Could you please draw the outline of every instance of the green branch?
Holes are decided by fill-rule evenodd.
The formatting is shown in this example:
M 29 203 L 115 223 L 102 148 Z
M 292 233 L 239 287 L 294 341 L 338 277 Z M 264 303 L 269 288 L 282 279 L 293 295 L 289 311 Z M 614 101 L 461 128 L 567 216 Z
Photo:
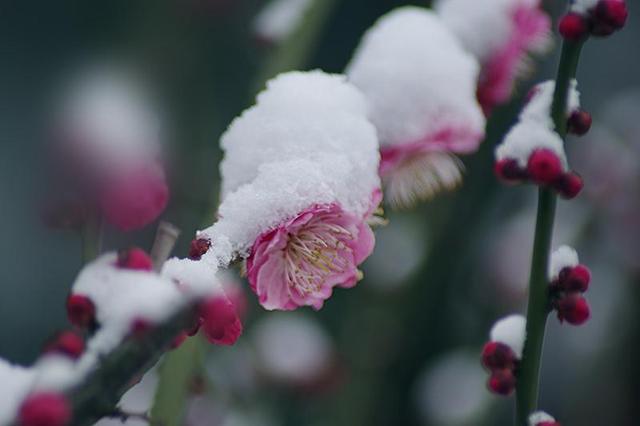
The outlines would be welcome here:
M 521 365 L 519 370 L 516 394 L 517 412 L 517 424 L 523 426 L 527 424 L 528 417 L 537 407 L 539 384 L 539 377 L 546 323 L 548 315 L 548 279 L 547 274 L 549 262 L 557 196 L 551 189 L 541 187 L 539 191 L 535 235 L 529 285 L 529 298 L 527 312 L 526 338 Z M 580 54 L 583 42 L 571 42 L 565 41 L 562 48 L 551 112 L 556 131 L 564 140 L 566 136 L 567 124 L 566 110 L 571 82 L 575 77 Z

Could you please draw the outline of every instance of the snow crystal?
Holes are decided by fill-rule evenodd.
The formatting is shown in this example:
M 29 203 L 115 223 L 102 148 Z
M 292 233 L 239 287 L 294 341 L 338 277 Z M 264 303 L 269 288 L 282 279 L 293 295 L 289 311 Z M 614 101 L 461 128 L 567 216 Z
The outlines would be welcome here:
M 379 160 L 376 131 L 372 124 L 366 119 L 366 104 L 363 95 L 341 75 L 332 75 L 318 71 L 306 72 L 293 72 L 280 75 L 267 84 L 267 89 L 257 97 L 257 104 L 235 119 L 220 140 L 225 156 L 220 166 L 223 184 L 223 199 L 229 193 L 254 180 L 261 164 L 300 159 L 314 160 L 327 153 L 341 153 L 352 163 L 354 172 L 371 186 L 368 194 L 378 185 L 377 168 Z
M 514 12 L 520 7 L 535 8 L 539 7 L 540 0 L 437 0 L 433 7 L 442 20 L 456 35 L 468 51 L 482 62 L 488 61 L 494 53 L 502 48 L 511 37 L 515 23 L 513 17 Z
M 585 14 L 591 9 L 593 9 L 597 5 L 600 0 L 572 0 L 571 11 L 576 13 Z
M 371 104 L 370 118 L 378 130 L 381 144 L 403 144 L 415 142 L 441 131 L 464 128 L 470 133 L 477 133 L 480 139 L 484 132 L 485 119 L 476 99 L 476 87 L 479 70 L 479 65 L 476 59 L 464 50 L 455 37 L 433 12 L 421 8 L 408 6 L 396 9 L 384 16 L 366 33 L 346 71 L 351 82 L 361 89 Z
M 557 277 L 562 269 L 566 267 L 573 267 L 579 265 L 579 259 L 576 250 L 569 246 L 563 245 L 554 251 L 551 255 L 550 263 L 549 268 L 549 279 L 552 280 Z
M 219 207 L 219 221 L 211 227 L 198 233 L 198 238 L 209 238 L 212 242 L 212 248 L 201 258 L 209 263 L 220 264 L 220 253 L 215 251 L 219 242 L 235 253 L 246 254 L 249 248 L 260 234 L 274 227 L 312 205 L 337 203 L 346 211 L 363 217 L 371 208 L 371 194 L 378 184 L 377 177 L 363 176 L 361 172 L 361 166 L 351 160 L 348 156 L 336 154 L 317 154 L 315 161 L 298 159 L 261 165 L 254 181 L 241 187 L 227 196 Z M 372 174 L 377 168 L 372 167 Z
M 298 28 L 307 11 L 308 11 L 314 0 L 271 0 L 262 10 L 255 19 L 253 25 L 255 33 L 261 38 L 270 41 L 278 42 L 283 40 Z
M 548 414 L 542 411 L 538 411 L 530 415 L 529 420 L 529 426 L 536 426 L 540 423 L 545 422 L 555 422 L 554 418 Z
M 499 161 L 503 159 L 516 159 L 521 167 L 526 168 L 529 157 L 534 150 L 539 149 L 548 149 L 554 152 L 560 159 L 565 170 L 569 169 L 563 145 L 563 141 L 557 133 L 551 130 L 546 126 L 534 121 L 527 120 L 517 123 L 507 134 L 504 140 L 496 149 L 496 159 Z
M 133 165 L 146 164 L 157 159 L 160 152 L 160 122 L 141 86 L 130 76 L 120 69 L 101 67 L 92 70 L 81 76 L 70 89 L 62 102 L 58 125 L 65 136 L 70 138 L 77 147 L 94 160 L 96 166 L 112 169 L 126 168 Z
M 0 357 L 0 395 L 3 395 L 0 399 L 0 426 L 9 425 L 12 421 L 17 413 L 18 408 L 24 399 L 29 394 L 35 375 L 35 370 L 11 364 Z
M 520 121 L 528 120 L 543 123 L 551 129 L 555 128 L 551 115 L 551 110 L 555 88 L 555 81 L 547 81 L 536 85 L 533 89 L 533 95 L 523 110 L 520 115 Z M 577 88 L 577 80 L 571 80 L 567 102 L 567 117 L 580 108 L 580 94 Z
M 526 318 L 521 315 L 510 315 L 496 322 L 492 328 L 490 334 L 490 340 L 494 342 L 499 342 L 505 344 L 511 348 L 519 359 L 522 357 L 522 352 L 524 345 L 526 334 Z

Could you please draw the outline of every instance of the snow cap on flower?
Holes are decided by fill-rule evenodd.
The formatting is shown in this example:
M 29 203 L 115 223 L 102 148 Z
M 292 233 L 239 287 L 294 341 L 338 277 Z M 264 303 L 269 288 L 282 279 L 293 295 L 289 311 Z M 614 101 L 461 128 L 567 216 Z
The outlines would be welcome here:
M 381 146 L 420 142 L 444 131 L 459 134 L 459 139 L 454 138 L 441 144 L 435 143 L 434 150 L 443 149 L 459 152 L 474 152 L 484 134 L 485 121 L 475 97 L 475 88 L 479 67 L 474 58 L 464 51 L 459 43 L 433 12 L 425 9 L 407 6 L 396 9 L 382 17 L 364 36 L 347 70 L 350 81 L 364 93 L 371 106 L 370 118 L 378 130 Z
M 579 259 L 576 250 L 567 245 L 563 245 L 554 251 L 551 255 L 548 276 L 550 280 L 557 278 L 562 270 L 567 267 L 576 267 L 579 263 Z
M 557 425 L 557 424 L 554 418 L 545 412 L 541 411 L 538 411 L 531 414 L 528 420 L 530 426 L 548 426 Z
M 339 153 L 352 163 L 353 172 L 371 188 L 368 193 L 379 186 L 377 172 L 379 157 L 376 130 L 366 117 L 368 107 L 362 94 L 341 75 L 328 74 L 321 71 L 284 73 L 269 81 L 266 89 L 257 96 L 256 104 L 233 121 L 221 139 L 221 145 L 225 155 L 220 167 L 221 172 L 223 197 L 255 179 L 261 165 L 297 159 L 320 160 L 319 155 Z
M 306 13 L 315 0 L 271 0 L 267 4 L 259 13 L 256 17 L 253 23 L 253 28 L 256 35 L 262 40 L 270 42 L 279 42 L 287 38 L 292 32 L 296 30 L 301 23 Z
M 478 90 L 478 96 L 481 103 L 487 111 L 497 104 L 506 102 L 511 95 L 516 78 L 529 70 L 529 54 L 545 52 L 550 43 L 549 35 L 551 24 L 550 18 L 541 8 L 540 0 L 487 0 L 480 2 L 476 0 L 437 0 L 433 6 L 436 12 L 459 39 L 464 47 L 478 59 L 482 66 Z
M 444 26 L 432 11 L 416 7 L 400 7 L 382 17 L 364 36 L 347 69 L 348 79 L 363 92 L 370 105 L 369 117 L 377 129 L 381 146 L 381 158 L 380 173 L 384 181 L 388 198 L 393 204 L 401 207 L 408 206 L 420 199 L 428 199 L 441 190 L 456 188 L 462 179 L 462 164 L 451 154 L 470 153 L 476 150 L 484 136 L 485 119 L 475 95 L 479 66 L 474 57 L 465 51 L 450 30 Z
M 521 315 L 510 315 L 496 322 L 490 332 L 490 341 L 504 343 L 512 349 L 518 358 L 522 358 L 522 350 L 523 350 L 526 333 L 526 318 Z

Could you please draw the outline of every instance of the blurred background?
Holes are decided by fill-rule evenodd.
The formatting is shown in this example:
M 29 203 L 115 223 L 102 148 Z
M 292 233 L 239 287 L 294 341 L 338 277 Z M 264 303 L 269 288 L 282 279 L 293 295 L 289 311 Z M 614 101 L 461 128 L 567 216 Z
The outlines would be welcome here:
M 365 265 L 365 279 L 353 290 L 338 290 L 320 312 L 268 313 L 261 310 L 242 279 L 229 275 L 246 297 L 245 333 L 234 348 L 212 347 L 204 354 L 205 372 L 187 407 L 185 425 L 503 425 L 512 422 L 512 400 L 492 396 L 483 388 L 487 376 L 480 367 L 478 354 L 492 323 L 503 315 L 524 311 L 535 210 L 535 189 L 531 186 L 512 188 L 499 185 L 492 174 L 492 149 L 513 122 L 529 86 L 554 76 L 558 49 L 537 61 L 536 71 L 521 85 L 512 103 L 497 110 L 490 121 L 488 135 L 479 152 L 464 159 L 468 170 L 462 189 L 407 212 L 386 212 L 391 224 L 377 231 L 377 250 Z M 73 232 L 51 231 L 41 223 L 40 200 L 49 190 L 43 164 L 52 99 L 66 76 L 84 64 L 103 59 L 126 64 L 144 76 L 162 113 L 170 160 L 171 202 L 163 217 L 184 230 L 175 254 L 185 256 L 192 234 L 214 216 L 218 190 L 219 136 L 234 117 L 247 107 L 266 79 L 283 70 L 320 68 L 330 72 L 342 72 L 363 32 L 382 14 L 399 5 L 429 3 L 386 0 L 318 0 L 291 32 L 263 28 L 256 18 L 267 2 L 255 0 L 4 1 L 0 7 L 0 356 L 24 365 L 34 361 L 47 337 L 67 325 L 63 301 L 81 265 L 80 240 Z M 540 406 L 567 425 L 638 425 L 640 410 L 640 283 L 640 72 L 638 10 L 631 5 L 630 25 L 610 39 L 589 41 L 579 69 L 583 106 L 594 114 L 594 128 L 588 137 L 568 142 L 572 165 L 585 177 L 586 189 L 576 202 L 560 204 L 554 244 L 573 244 L 595 276 L 588 296 L 593 319 L 576 329 L 550 317 L 543 364 Z M 131 235 L 107 230 L 105 247 L 114 249 L 134 243 L 149 248 L 155 227 Z M 565 1 L 547 1 L 545 7 L 556 18 L 565 7 Z

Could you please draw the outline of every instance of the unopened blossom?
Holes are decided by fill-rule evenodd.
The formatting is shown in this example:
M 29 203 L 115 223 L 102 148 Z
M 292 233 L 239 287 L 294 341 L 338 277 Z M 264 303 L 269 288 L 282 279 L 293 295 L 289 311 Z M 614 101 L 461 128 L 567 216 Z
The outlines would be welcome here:
M 85 73 L 70 85 L 55 117 L 55 144 L 51 147 L 54 171 L 53 177 L 64 192 L 72 194 L 91 214 L 104 216 L 107 222 L 122 230 L 127 231 L 140 228 L 154 221 L 166 207 L 169 193 L 161 159 L 162 149 L 161 145 L 162 139 L 158 116 L 139 83 L 124 71 L 105 68 L 97 68 Z
M 484 136 L 485 119 L 475 96 L 479 67 L 477 60 L 465 50 L 455 36 L 433 12 L 417 7 L 403 7 L 394 10 L 381 18 L 364 36 L 347 70 L 350 81 L 364 93 L 370 105 L 369 117 L 377 129 L 381 147 L 380 173 L 385 187 L 385 198 L 394 205 L 407 206 L 430 197 L 444 189 L 452 189 L 460 184 L 462 177 L 462 164 L 455 155 L 475 152 Z
M 71 419 L 71 407 L 69 402 L 62 394 L 46 392 L 48 393 L 36 393 L 28 397 L 21 405 L 18 416 L 18 426 L 65 426 L 69 424 Z
M 505 396 L 509 395 L 515 390 L 516 382 L 516 371 L 522 356 L 526 333 L 526 319 L 520 315 L 511 315 L 496 322 L 492 328 L 490 334 L 490 340 L 484 347 L 482 352 L 481 361 L 484 367 L 489 371 L 490 375 L 487 384 L 488 389 L 494 393 Z
M 568 246 L 562 246 L 552 253 L 549 273 L 551 305 L 557 312 L 558 319 L 562 322 L 566 321 L 570 324 L 575 325 L 581 325 L 589 319 L 590 315 L 590 307 L 583 294 L 588 290 L 591 278 L 591 274 L 589 270 L 586 266 L 579 263 L 577 252 L 572 248 Z
M 460 40 L 464 47 L 477 58 L 482 67 L 478 82 L 477 96 L 484 110 L 487 114 L 496 106 L 507 102 L 511 97 L 517 79 L 531 70 L 530 55 L 544 53 L 550 44 L 551 18 L 541 9 L 541 0 L 437 0 L 434 6 L 436 12 Z
M 570 40 L 578 40 L 587 36 L 588 34 L 601 37 L 608 36 L 624 27 L 629 14 L 625 0 L 576 0 L 571 3 L 570 11 L 562 19 L 560 23 L 561 34 L 566 38 Z

